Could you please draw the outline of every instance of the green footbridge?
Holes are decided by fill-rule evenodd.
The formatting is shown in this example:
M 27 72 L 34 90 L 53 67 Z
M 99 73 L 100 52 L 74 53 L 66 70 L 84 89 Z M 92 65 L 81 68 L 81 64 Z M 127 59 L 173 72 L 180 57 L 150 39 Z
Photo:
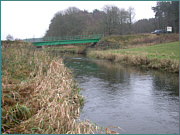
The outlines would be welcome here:
M 26 42 L 30 42 L 35 46 L 39 46 L 54 45 L 59 45 L 72 44 L 87 43 L 93 43 L 97 42 L 102 38 L 104 38 L 104 34 L 97 34 L 93 35 L 85 35 L 69 36 L 55 37 L 51 37 L 37 38 L 25 39 Z

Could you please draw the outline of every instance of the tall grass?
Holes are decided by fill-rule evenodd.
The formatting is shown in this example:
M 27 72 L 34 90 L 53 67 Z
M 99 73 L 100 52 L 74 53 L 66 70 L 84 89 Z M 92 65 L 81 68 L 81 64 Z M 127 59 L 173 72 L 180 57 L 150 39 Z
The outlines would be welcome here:
M 9 129 L 12 128 L 21 122 L 27 119 L 32 115 L 35 113 L 33 109 L 32 108 L 33 103 L 29 103 L 27 102 L 31 100 L 34 88 L 35 88 L 34 82 L 37 75 L 38 74 L 46 75 L 45 74 L 45 73 L 48 67 L 48 65 L 52 58 L 49 56 L 42 52 L 36 51 L 34 47 L 31 44 L 19 41 L 15 41 L 11 42 L 5 43 L 1 46 L 1 111 L 2 109 L 1 118 L 1 123 L 2 123 L 1 127 L 1 131 L 4 132 Z M 43 62 L 43 66 L 39 66 L 42 64 Z M 39 70 L 42 68 L 44 70 Z
M 112 131 L 109 129 L 105 129 L 98 126 L 87 120 L 81 122 L 78 117 L 80 113 L 80 108 L 84 102 L 84 98 L 80 94 L 80 90 L 77 85 L 73 80 L 70 71 L 63 65 L 62 59 L 58 58 L 52 58 L 47 52 L 39 51 L 32 47 L 32 45 L 27 43 L 21 42 L 17 42 L 15 45 L 14 41 L 12 44 L 5 44 L 2 48 L 2 61 L 1 68 L 2 66 L 1 83 L 1 132 L 5 134 L 73 134 L 81 134 L 104 133 L 109 133 Z
M 63 45 L 65 46 L 60 45 L 62 46 L 58 46 L 44 47 L 45 52 L 46 51 L 54 51 L 62 53 L 70 53 L 81 54 L 85 54 L 86 52 L 87 45 Z
M 72 80 L 72 78 L 67 68 L 63 64 L 61 59 L 55 59 L 50 63 L 50 67 L 48 71 L 47 70 L 47 75 L 41 80 L 37 80 L 37 86 L 34 91 L 33 97 L 32 101 L 36 103 L 36 108 L 38 108 L 38 112 L 32 117 L 26 121 L 25 121 L 20 125 L 21 131 L 21 133 L 46 134 L 57 134 L 76 133 L 80 134 L 81 133 L 91 133 L 95 132 L 94 129 L 93 124 L 89 123 L 88 121 L 84 122 L 80 122 L 78 119 L 76 122 L 75 118 L 79 115 L 80 106 L 84 103 L 83 102 L 84 99 L 79 95 L 79 87 L 78 89 L 76 85 Z

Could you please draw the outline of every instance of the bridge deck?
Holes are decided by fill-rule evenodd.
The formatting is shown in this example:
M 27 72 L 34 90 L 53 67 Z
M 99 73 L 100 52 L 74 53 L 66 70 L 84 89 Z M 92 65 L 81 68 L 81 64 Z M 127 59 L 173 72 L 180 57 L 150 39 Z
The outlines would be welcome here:
M 71 44 L 83 43 L 87 43 L 98 42 L 100 38 L 103 38 L 104 36 L 104 34 L 98 34 L 94 35 L 84 35 L 70 36 L 54 37 L 49 37 L 39 38 L 35 38 L 25 39 L 26 42 L 30 42 L 34 44 L 36 46 L 51 45 L 56 45 Z

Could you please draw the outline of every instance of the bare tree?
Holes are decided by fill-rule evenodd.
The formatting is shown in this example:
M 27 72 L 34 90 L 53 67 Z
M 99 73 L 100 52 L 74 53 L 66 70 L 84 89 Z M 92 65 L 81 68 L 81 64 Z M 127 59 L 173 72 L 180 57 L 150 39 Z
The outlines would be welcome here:
M 118 30 L 119 19 L 119 15 L 120 11 L 118 7 L 110 5 L 105 5 L 107 6 L 104 6 L 103 10 L 105 13 L 103 21 L 104 23 L 105 33 L 106 31 L 108 35 L 116 34 Z
M 129 7 L 128 11 L 129 21 L 129 31 L 132 32 L 132 23 L 134 19 L 135 15 L 135 9 L 133 7 Z
M 12 35 L 8 34 L 6 38 L 8 42 L 9 41 L 13 41 L 14 39 Z

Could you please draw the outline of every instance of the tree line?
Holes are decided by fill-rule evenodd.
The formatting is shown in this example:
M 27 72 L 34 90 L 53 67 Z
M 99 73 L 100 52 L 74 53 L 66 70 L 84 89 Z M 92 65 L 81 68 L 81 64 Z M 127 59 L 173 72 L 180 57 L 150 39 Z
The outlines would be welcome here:
M 69 7 L 68 9 L 61 11 L 57 12 L 52 19 L 48 29 L 45 34 L 45 37 L 51 37 L 68 36 L 77 35 L 100 34 L 105 34 L 105 36 L 112 35 L 123 35 L 141 33 L 150 33 L 150 32 L 155 30 L 156 29 L 164 29 L 168 26 L 172 26 L 173 28 L 173 32 L 178 33 L 179 33 L 179 1 L 166 2 L 162 1 L 157 3 L 156 7 L 151 7 L 155 14 L 155 18 L 137 20 L 139 21 L 135 22 L 134 21 L 135 15 L 135 11 L 133 7 L 129 7 L 126 11 L 124 8 L 118 8 L 117 6 L 111 5 L 105 5 L 102 10 L 95 9 L 91 12 L 89 12 L 85 10 L 81 10 L 75 7 Z
M 157 5 L 154 7 L 152 7 L 153 12 L 154 10 L 155 16 L 154 18 L 147 19 L 143 19 L 139 20 L 135 23 L 133 25 L 135 34 L 136 33 L 144 33 L 152 31 L 156 29 L 161 29 L 166 31 L 167 26 L 171 26 L 172 28 L 172 32 L 175 33 L 179 33 L 179 1 L 160 1 L 162 2 L 157 2 Z

